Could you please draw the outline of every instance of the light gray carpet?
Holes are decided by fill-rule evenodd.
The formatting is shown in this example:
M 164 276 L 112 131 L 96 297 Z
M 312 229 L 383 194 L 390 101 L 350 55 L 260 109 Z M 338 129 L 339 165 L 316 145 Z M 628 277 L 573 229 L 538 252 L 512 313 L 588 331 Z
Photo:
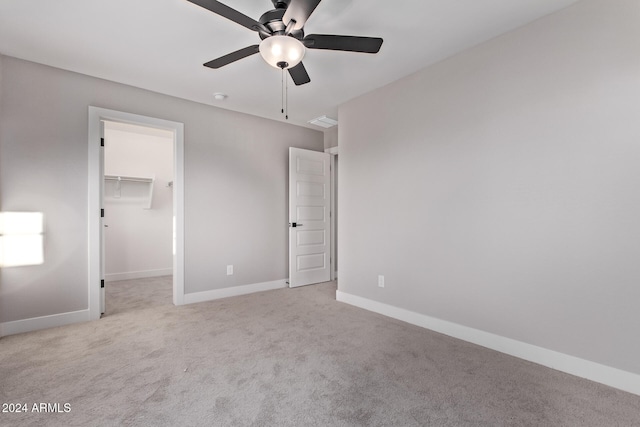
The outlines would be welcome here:
M 500 426 L 640 426 L 640 397 L 593 383 L 334 301 L 336 283 L 280 290 L 179 307 L 171 305 L 171 284 L 168 278 L 107 283 L 108 316 L 98 321 L 0 338 L 0 402 L 70 403 L 70 413 L 0 413 L 1 426 L 93 426 L 114 425 L 159 426 Z

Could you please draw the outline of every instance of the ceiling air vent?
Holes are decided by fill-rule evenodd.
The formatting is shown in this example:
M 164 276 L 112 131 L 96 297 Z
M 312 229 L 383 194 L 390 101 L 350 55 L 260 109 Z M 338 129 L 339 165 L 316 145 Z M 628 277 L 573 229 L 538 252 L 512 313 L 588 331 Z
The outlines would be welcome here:
M 338 121 L 334 119 L 330 118 L 325 115 L 324 115 L 308 121 L 308 123 L 325 128 L 330 128 L 337 125 Z

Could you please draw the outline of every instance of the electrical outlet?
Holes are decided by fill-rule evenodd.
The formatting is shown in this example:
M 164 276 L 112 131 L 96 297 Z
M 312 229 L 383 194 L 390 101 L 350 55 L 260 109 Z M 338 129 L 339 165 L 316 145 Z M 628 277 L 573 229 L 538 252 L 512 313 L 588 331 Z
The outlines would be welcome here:
M 383 275 L 379 275 L 378 278 L 378 287 L 383 288 L 385 287 L 385 280 Z
M 227 265 L 227 275 L 231 275 L 235 274 L 233 272 L 233 265 Z

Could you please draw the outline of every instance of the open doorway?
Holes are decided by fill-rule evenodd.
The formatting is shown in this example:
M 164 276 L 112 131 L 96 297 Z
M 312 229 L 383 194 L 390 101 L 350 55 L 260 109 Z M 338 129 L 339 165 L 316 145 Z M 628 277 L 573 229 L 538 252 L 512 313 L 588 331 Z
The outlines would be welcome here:
M 89 208 L 88 212 L 89 232 L 88 294 L 90 319 L 99 319 L 104 308 L 104 288 L 106 280 L 119 278 L 170 273 L 172 285 L 173 303 L 178 306 L 184 303 L 184 150 L 183 124 L 175 122 L 95 107 L 89 107 Z M 123 203 L 123 197 L 127 203 L 137 205 L 141 210 L 148 209 L 151 216 L 159 213 L 153 211 L 154 199 L 158 193 L 153 189 L 157 186 L 167 192 L 162 196 L 171 198 L 171 227 L 168 231 L 171 236 L 171 267 L 156 267 L 161 264 L 146 263 L 146 267 L 137 268 L 130 261 L 122 258 L 116 262 L 111 263 L 111 277 L 106 277 L 106 247 L 105 230 L 112 227 L 105 219 L 105 192 L 111 192 L 112 202 Z M 130 171 L 105 170 L 104 158 L 105 128 L 107 133 L 116 131 L 123 132 L 130 131 L 136 127 L 149 129 L 142 133 L 168 136 L 171 140 L 173 180 L 165 179 L 156 179 L 153 172 L 146 171 L 129 173 Z M 129 266 L 124 271 L 117 271 L 117 265 Z M 133 178 L 125 182 L 124 177 Z M 130 223 L 121 227 L 131 227 Z M 141 224 L 138 218 L 134 223 Z M 107 180 L 112 181 L 105 186 Z
M 173 131 L 126 123 L 104 120 L 104 190 L 103 194 L 104 224 L 105 314 L 109 315 L 126 307 L 144 307 L 148 304 L 157 304 L 159 296 L 164 296 L 167 304 L 171 304 L 172 275 L 173 271 L 172 236 L 174 163 L 173 154 L 174 135 Z

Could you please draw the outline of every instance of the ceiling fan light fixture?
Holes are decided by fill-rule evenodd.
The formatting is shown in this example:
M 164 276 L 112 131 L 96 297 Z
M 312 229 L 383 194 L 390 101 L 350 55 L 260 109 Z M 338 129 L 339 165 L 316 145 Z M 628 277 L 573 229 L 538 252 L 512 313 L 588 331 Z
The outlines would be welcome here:
M 290 36 L 280 35 L 276 35 L 263 39 L 259 46 L 260 53 L 264 60 L 270 65 L 276 68 L 287 69 L 294 67 L 302 61 L 305 53 L 305 46 L 298 40 Z

